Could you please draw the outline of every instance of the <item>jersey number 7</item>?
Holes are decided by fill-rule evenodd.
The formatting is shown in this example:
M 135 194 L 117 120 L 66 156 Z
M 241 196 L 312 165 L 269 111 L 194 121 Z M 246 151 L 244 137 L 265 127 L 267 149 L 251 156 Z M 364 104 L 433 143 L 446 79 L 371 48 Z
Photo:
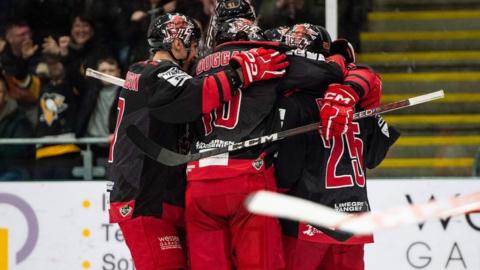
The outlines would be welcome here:
M 115 131 L 112 140 L 110 144 L 109 152 L 108 163 L 113 163 L 113 153 L 116 141 L 118 130 L 123 117 L 125 106 L 125 99 L 121 97 L 120 96 L 118 102 L 117 106 L 118 114 L 116 122 Z

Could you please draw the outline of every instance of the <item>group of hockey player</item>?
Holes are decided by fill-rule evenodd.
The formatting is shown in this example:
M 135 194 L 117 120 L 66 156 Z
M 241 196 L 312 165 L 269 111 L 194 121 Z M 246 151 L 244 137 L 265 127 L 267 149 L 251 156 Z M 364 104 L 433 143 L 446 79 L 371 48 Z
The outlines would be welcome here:
M 255 15 L 247 0 L 221 0 L 217 5 L 217 17 L 212 22 L 213 51 L 196 60 L 201 31 L 195 21 L 182 14 L 164 14 L 153 21 L 147 35 L 153 58 L 131 65 L 119 98 L 117 124 L 110 150 L 109 180 L 114 182 L 110 192 L 110 221 L 119 224 L 138 270 L 182 269 L 363 269 L 363 246 L 373 241 L 372 237 L 350 237 L 327 228 L 318 228 L 307 224 L 251 214 L 244 208 L 244 200 L 252 192 L 260 190 L 278 191 L 324 204 L 343 212 L 362 212 L 370 210 L 366 190 L 366 168 L 373 168 L 379 164 L 399 135 L 378 116 L 352 122 L 353 112 L 379 106 L 382 86 L 379 76 L 370 68 L 355 64 L 354 51 L 346 40 L 331 41 L 328 33 L 323 27 L 306 23 L 263 31 L 255 24 Z M 277 143 L 266 144 L 195 161 L 182 166 L 169 167 L 158 163 L 144 155 L 127 136 L 127 128 L 133 124 L 156 143 L 172 151 L 197 153 L 317 121 L 322 121 L 318 131 L 296 136 Z

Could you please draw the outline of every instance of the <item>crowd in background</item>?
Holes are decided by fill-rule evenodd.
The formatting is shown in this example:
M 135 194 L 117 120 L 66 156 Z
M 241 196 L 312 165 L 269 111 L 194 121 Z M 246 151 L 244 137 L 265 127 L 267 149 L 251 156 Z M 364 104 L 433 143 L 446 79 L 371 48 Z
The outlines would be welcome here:
M 165 12 L 180 12 L 195 18 L 204 29 L 208 27 L 209 18 L 214 9 L 215 0 L 36 0 L 1 0 L 0 5 L 0 138 L 52 138 L 108 137 L 113 133 L 116 119 L 116 101 L 121 87 L 103 83 L 97 80 L 84 77 L 85 68 L 90 67 L 105 73 L 121 77 L 131 63 L 149 58 L 146 34 L 151 19 Z M 0 145 L 0 180 L 35 179 L 73 179 L 72 168 L 82 165 L 81 146 L 72 144 L 56 145 Z M 325 25 L 325 0 L 253 0 L 260 26 L 265 29 L 302 22 Z M 360 50 L 359 33 L 365 20 L 369 4 L 369 0 L 339 0 L 339 36 L 349 39 L 356 49 Z M 95 162 L 100 165 L 105 164 L 108 154 L 108 145 L 94 147 Z

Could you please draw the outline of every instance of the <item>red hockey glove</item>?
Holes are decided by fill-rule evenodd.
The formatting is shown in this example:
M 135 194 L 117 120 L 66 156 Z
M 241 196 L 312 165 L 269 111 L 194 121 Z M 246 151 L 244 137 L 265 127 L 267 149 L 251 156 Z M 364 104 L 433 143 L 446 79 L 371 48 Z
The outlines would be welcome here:
M 247 87 L 252 83 L 256 81 L 265 80 L 281 77 L 286 73 L 285 69 L 289 63 L 285 60 L 287 56 L 272 49 L 257 48 L 242 52 L 232 57 L 230 61 L 230 65 L 235 68 L 241 67 L 243 78 L 243 87 Z
M 334 41 L 333 41 L 331 45 L 330 51 L 331 55 L 339 54 L 343 56 L 345 59 L 347 63 L 355 63 L 356 60 L 355 53 L 354 49 L 350 42 L 349 42 L 345 39 L 338 39 Z
M 325 140 L 330 141 L 332 137 L 344 134 L 347 132 L 348 128 L 352 121 L 353 115 L 354 107 L 359 98 L 357 93 L 351 88 L 349 86 L 337 84 L 330 85 L 325 93 L 323 103 L 320 109 L 320 117 L 322 125 L 321 128 L 321 134 Z

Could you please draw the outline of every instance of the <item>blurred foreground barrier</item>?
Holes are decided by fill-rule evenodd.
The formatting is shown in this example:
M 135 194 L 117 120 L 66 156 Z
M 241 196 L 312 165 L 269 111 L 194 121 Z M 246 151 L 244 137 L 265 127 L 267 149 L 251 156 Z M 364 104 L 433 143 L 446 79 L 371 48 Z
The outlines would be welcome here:
M 89 269 L 130 270 L 134 269 L 131 257 L 117 224 L 108 224 L 108 197 L 106 181 L 31 181 L 25 182 L 0 182 L 0 266 L 0 270 L 65 269 Z M 480 266 L 479 250 L 480 246 L 480 213 L 473 213 L 431 220 L 424 223 L 407 225 L 390 230 L 385 230 L 375 234 L 375 243 L 365 246 L 365 270 L 412 270 L 421 269 L 425 270 L 456 269 L 479 270 Z M 459 178 L 385 179 L 368 181 L 369 205 L 374 211 L 380 211 L 394 207 L 404 207 L 414 204 L 422 204 L 436 199 L 441 200 L 455 196 L 468 194 L 480 190 L 480 181 L 476 178 Z M 314 241 L 321 238 L 323 233 L 314 227 L 302 223 L 299 228 L 302 239 Z M 359 202 L 351 202 L 335 206 L 339 211 L 364 207 Z

